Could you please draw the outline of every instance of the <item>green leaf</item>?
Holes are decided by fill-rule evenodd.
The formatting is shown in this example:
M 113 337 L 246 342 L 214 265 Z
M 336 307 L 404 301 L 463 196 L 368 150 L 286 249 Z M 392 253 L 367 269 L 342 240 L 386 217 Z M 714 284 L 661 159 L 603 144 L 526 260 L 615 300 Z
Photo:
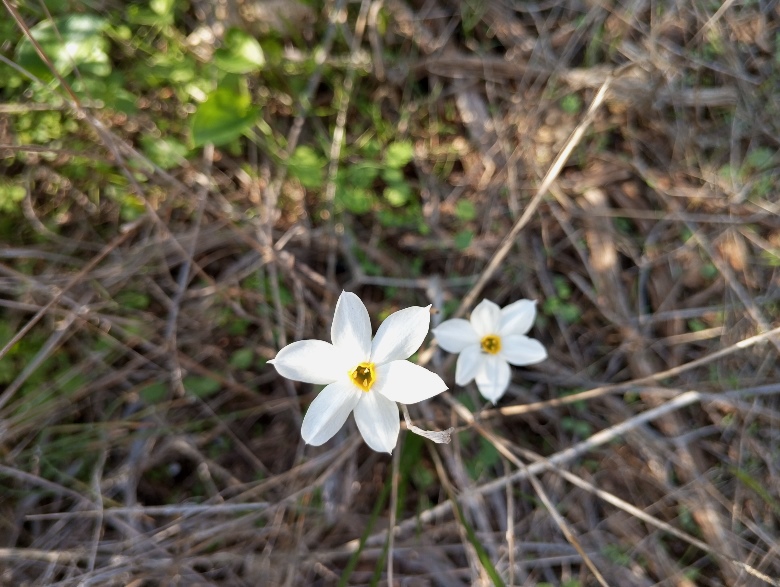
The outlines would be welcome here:
M 455 207 L 455 214 L 458 219 L 464 222 L 472 221 L 476 216 L 476 207 L 471 201 L 467 200 L 459 200 Z
M 393 184 L 384 189 L 383 196 L 392 207 L 399 207 L 404 205 L 412 198 L 412 190 L 408 183 L 396 183 L 398 184 Z
M 454 243 L 456 247 L 460 250 L 465 250 L 470 245 L 472 241 L 474 236 L 474 232 L 470 230 L 463 230 L 456 234 L 454 238 Z
M 186 391 L 199 398 L 204 398 L 212 395 L 221 389 L 221 383 L 209 377 L 195 376 L 189 376 L 184 379 L 183 384 Z
M 127 90 L 127 83 L 123 75 L 118 72 L 112 72 L 109 76 L 101 77 L 83 76 L 73 81 L 72 88 L 79 95 L 86 99 L 102 101 L 106 107 L 115 111 L 131 115 L 136 113 L 138 109 L 136 103 L 138 96 Z
M 21 209 L 20 203 L 25 197 L 26 193 L 26 189 L 21 182 L 17 182 L 6 180 L 0 177 L 0 212 L 10 213 Z
M 489 555 L 481 541 L 476 535 L 473 528 L 465 517 L 462 509 L 460 505 L 453 495 L 450 495 L 453 505 L 453 510 L 457 521 L 465 531 L 467 539 L 472 545 L 483 568 L 495 587 L 505 587 L 504 582 L 494 565 Z
M 760 147 L 749 152 L 745 159 L 745 166 L 758 171 L 766 170 L 772 166 L 774 155 L 774 151 L 768 148 Z
M 227 325 L 227 329 L 228 333 L 232 336 L 245 336 L 251 323 L 248 319 L 239 318 L 235 318 Z
M 230 365 L 234 368 L 240 370 L 248 369 L 254 361 L 254 351 L 250 348 L 242 348 L 233 353 L 230 358 Z
M 398 169 L 402 168 L 410 162 L 414 156 L 414 151 L 412 143 L 407 141 L 401 142 L 394 142 L 389 145 L 385 153 L 384 160 L 385 165 L 391 168 Z
M 323 184 L 324 180 L 324 173 L 325 161 L 313 148 L 303 145 L 296 148 L 288 161 L 288 169 L 290 174 L 299 180 L 304 187 L 312 189 L 320 188 Z
M 245 84 L 240 84 L 237 79 L 233 84 L 227 77 L 225 83 L 209 94 L 205 102 L 199 105 L 193 117 L 191 129 L 193 145 L 197 147 L 209 143 L 220 146 L 239 138 L 243 133 L 253 126 L 259 114 L 259 110 L 251 105 L 251 98 Z
M 354 214 L 363 214 L 368 212 L 372 209 L 374 197 L 371 191 L 357 187 L 345 187 L 337 192 L 336 197 L 337 202 L 343 205 L 345 209 Z
M 121 307 L 133 310 L 145 310 L 149 307 L 151 300 L 149 296 L 142 292 L 131 290 L 125 290 L 120 292 L 115 296 L 115 300 Z
M 224 38 L 223 46 L 214 53 L 214 62 L 216 66 L 224 71 L 231 73 L 244 74 L 260 70 L 265 63 L 264 53 L 258 41 L 254 37 L 239 29 L 233 28 L 228 30 Z
M 405 175 L 401 169 L 391 168 L 387 168 L 383 169 L 381 174 L 382 180 L 390 186 L 400 185 L 406 183 Z
M 144 135 L 140 140 L 143 151 L 149 158 L 152 161 L 162 169 L 170 169 L 179 165 L 185 160 L 188 150 L 184 144 L 173 138 L 159 138 Z
M 139 391 L 140 397 L 148 404 L 154 404 L 159 403 L 166 399 L 168 395 L 168 388 L 166 384 L 158 382 L 145 387 Z
M 582 100 L 578 94 L 570 94 L 563 97 L 560 102 L 561 109 L 568 114 L 575 115 L 582 111 L 583 104 Z
M 83 73 L 89 72 L 98 76 L 107 76 L 111 71 L 108 54 L 109 44 L 103 33 L 108 21 L 95 15 L 87 14 L 80 14 L 67 17 L 61 17 L 40 22 L 31 28 L 31 33 L 60 75 L 65 76 L 78 66 Z M 16 63 L 31 73 L 44 80 L 50 80 L 53 76 L 48 67 L 39 57 L 31 41 L 25 36 L 19 43 L 16 49 Z
M 379 174 L 381 167 L 374 163 L 362 162 L 346 166 L 340 170 L 337 180 L 342 186 L 346 186 L 362 188 L 370 188 Z
M 149 5 L 152 11 L 158 15 L 167 19 L 172 19 L 175 0 L 151 0 Z

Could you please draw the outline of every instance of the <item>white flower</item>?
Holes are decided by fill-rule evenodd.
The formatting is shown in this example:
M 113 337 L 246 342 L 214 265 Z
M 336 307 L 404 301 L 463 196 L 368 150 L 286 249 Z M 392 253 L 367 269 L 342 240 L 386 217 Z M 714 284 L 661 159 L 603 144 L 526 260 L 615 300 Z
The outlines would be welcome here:
M 462 387 L 474 379 L 481 394 L 495 404 L 504 394 L 509 384 L 511 373 L 509 364 L 521 366 L 537 363 L 547 358 L 547 352 L 540 342 L 525 335 L 533 324 L 536 313 L 536 301 L 520 300 L 502 308 L 486 299 L 475 307 L 469 321 L 462 319 L 453 319 L 445 321 L 432 330 L 440 347 L 451 353 L 460 353 L 456 367 L 456 383 Z
M 419 348 L 428 333 L 430 320 L 430 307 L 410 307 L 391 314 L 380 326 L 372 342 L 369 315 L 363 303 L 354 293 L 342 292 L 336 306 L 331 332 L 332 343 L 316 340 L 305 340 L 292 343 L 281 349 L 271 363 L 281 375 L 293 380 L 326 385 L 309 407 L 303 421 L 301 433 L 306 443 L 318 446 L 333 437 L 353 410 L 358 428 L 366 443 L 374 450 L 389 453 L 395 447 L 400 429 L 399 411 L 395 402 L 410 404 L 431 398 L 448 388 L 438 375 L 406 360 Z

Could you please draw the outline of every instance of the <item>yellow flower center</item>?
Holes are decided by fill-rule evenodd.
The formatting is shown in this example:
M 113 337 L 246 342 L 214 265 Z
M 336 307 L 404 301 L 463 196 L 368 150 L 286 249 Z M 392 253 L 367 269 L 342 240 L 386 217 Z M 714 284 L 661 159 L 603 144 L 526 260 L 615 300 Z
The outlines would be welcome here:
M 371 363 L 365 362 L 360 364 L 353 370 L 349 372 L 349 376 L 353 383 L 357 386 L 364 392 L 368 392 L 376 381 L 375 363 Z
M 481 347 L 484 352 L 495 355 L 501 350 L 501 338 L 497 335 L 487 335 L 481 339 Z

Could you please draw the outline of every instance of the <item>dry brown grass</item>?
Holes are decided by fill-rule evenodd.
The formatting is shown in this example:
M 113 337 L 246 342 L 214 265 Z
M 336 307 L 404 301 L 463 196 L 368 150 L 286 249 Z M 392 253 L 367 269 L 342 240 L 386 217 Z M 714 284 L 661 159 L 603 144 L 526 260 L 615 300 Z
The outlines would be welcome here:
M 7 585 L 367 585 L 483 585 L 732 586 L 780 585 L 780 198 L 780 10 L 776 2 L 431 2 L 350 3 L 346 22 L 329 3 L 311 32 L 327 59 L 309 78 L 308 103 L 268 102 L 265 122 L 288 139 L 286 155 L 298 144 L 334 144 L 323 190 L 306 189 L 268 149 L 248 141 L 242 154 L 205 148 L 202 158 L 167 172 L 153 171 L 135 189 L 147 209 L 136 221 L 122 222 L 117 204 L 102 197 L 98 204 L 56 175 L 68 152 L 42 158 L 48 147 L 16 144 L 9 110 L 0 114 L 2 152 L 28 156 L 0 172 L 30 178 L 17 232 L 5 230 L 0 262 L 0 318 L 8 326 L 0 366 L 13 375 L 0 395 L 0 583 Z M 394 457 L 374 453 L 363 444 L 352 422 L 323 448 L 304 447 L 299 432 L 301 417 L 317 390 L 283 380 L 265 363 L 285 343 L 304 338 L 327 338 L 333 303 L 343 287 L 361 295 L 374 318 L 406 305 L 433 303 L 447 317 L 468 312 L 483 296 L 502 304 L 521 298 L 538 299 L 541 312 L 532 335 L 545 343 L 551 358 L 538 366 L 514 370 L 513 384 L 497 407 L 486 405 L 474 389 L 453 386 L 453 360 L 428 345 L 419 357 L 451 383 L 451 391 L 410 411 L 416 424 L 429 429 L 457 428 L 451 445 L 435 445 L 403 431 Z M 385 123 L 415 146 L 415 160 L 405 169 L 429 231 L 381 225 L 376 214 L 340 214 L 333 199 L 344 147 L 362 139 L 367 103 L 378 104 Z M 122 173 L 140 167 L 131 132 L 89 110 L 79 120 L 93 138 L 93 153 Z M 460 202 L 472 202 L 474 217 L 458 215 Z

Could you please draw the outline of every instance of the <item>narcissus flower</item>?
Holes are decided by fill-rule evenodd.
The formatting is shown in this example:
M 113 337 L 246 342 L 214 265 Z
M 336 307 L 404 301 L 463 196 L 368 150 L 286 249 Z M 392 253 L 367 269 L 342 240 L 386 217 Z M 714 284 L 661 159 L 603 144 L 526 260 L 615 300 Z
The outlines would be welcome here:
M 374 450 L 389 453 L 396 446 L 400 425 L 397 402 L 411 404 L 430 398 L 448 388 L 438 375 L 407 360 L 420 346 L 428 333 L 430 321 L 430 307 L 410 307 L 391 314 L 380 326 L 373 340 L 370 319 L 364 304 L 354 293 L 342 292 L 337 303 L 331 331 L 332 343 L 316 340 L 306 340 L 295 342 L 281 349 L 271 363 L 281 375 L 293 380 L 326 385 L 311 404 L 304 418 L 301 433 L 306 443 L 318 446 L 333 437 L 353 411 L 358 428 L 366 443 Z
M 502 397 L 509 385 L 511 373 L 509 365 L 523 366 L 537 363 L 547 359 L 547 352 L 539 341 L 525 336 L 533 324 L 536 314 L 536 301 L 520 300 L 501 309 L 498 305 L 488 300 L 484 300 L 474 308 L 469 320 L 455 319 L 444 321 L 432 331 L 440 347 L 448 352 L 460 354 L 456 366 L 456 383 L 462 387 L 475 379 L 480 393 L 494 404 Z

